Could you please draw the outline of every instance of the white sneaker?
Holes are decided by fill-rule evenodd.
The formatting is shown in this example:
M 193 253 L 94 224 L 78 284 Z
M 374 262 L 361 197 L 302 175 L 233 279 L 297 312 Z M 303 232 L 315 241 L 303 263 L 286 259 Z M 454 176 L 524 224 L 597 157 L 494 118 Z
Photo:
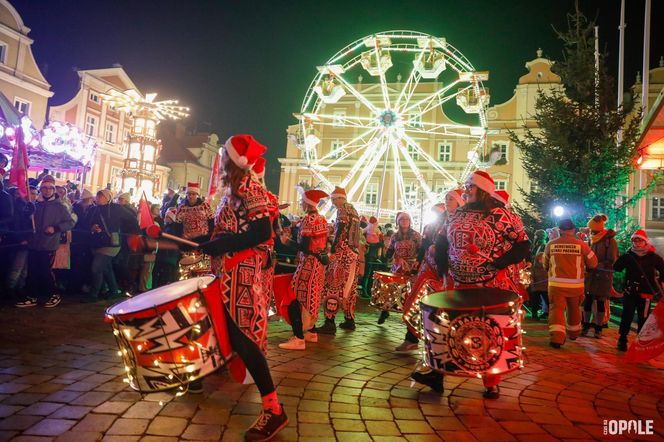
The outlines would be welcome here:
M 412 343 L 408 341 L 405 341 L 397 347 L 395 348 L 394 352 L 398 354 L 403 353 L 409 353 L 413 351 L 416 351 L 419 347 L 418 343 Z
M 305 332 L 304 335 L 304 341 L 307 342 L 317 343 L 318 341 L 318 337 L 317 333 L 309 332 Z
M 279 348 L 289 350 L 305 350 L 305 339 L 301 339 L 296 337 L 297 336 L 293 336 L 287 341 L 279 344 Z

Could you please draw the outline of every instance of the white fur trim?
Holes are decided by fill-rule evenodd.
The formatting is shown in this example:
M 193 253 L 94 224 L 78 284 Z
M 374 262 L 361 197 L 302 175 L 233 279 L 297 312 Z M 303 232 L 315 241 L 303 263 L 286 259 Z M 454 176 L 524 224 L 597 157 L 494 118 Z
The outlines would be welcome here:
M 639 234 L 635 233 L 631 236 L 631 238 L 629 239 L 639 238 L 647 242 L 649 242 L 649 238 Z
M 340 197 L 346 199 L 347 199 L 347 195 L 346 194 L 338 193 L 332 193 L 331 195 L 330 193 L 330 198 L 335 198 Z
M 456 202 L 458 203 L 459 207 L 465 205 L 465 201 L 463 199 L 462 195 L 461 195 L 454 190 L 452 190 L 447 193 L 448 194 L 452 195 Z
M 306 197 L 306 196 L 303 192 L 302 196 L 302 200 L 306 203 L 315 207 L 317 207 L 318 203 L 316 203 Z
M 475 185 L 486 192 L 493 195 L 495 192 L 495 183 L 488 179 L 476 173 L 471 175 L 471 183 Z

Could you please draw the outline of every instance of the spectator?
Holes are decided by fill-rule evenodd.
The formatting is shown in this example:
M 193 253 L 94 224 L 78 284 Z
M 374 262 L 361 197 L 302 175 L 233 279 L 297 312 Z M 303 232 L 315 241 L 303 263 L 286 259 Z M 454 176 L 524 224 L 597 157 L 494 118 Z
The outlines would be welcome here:
M 89 292 L 90 277 L 90 266 L 92 259 L 89 245 L 87 241 L 89 230 L 84 226 L 86 217 L 88 212 L 93 205 L 94 200 L 94 196 L 89 190 L 85 189 L 80 193 L 80 199 L 73 204 L 73 212 L 77 215 L 78 219 L 76 224 L 72 232 L 71 255 L 71 290 L 76 291 L 81 290 L 85 292 Z
M 40 194 L 35 205 L 34 224 L 34 232 L 28 242 L 28 297 L 14 305 L 22 308 L 35 306 L 46 298 L 44 306 L 49 308 L 57 306 L 61 301 L 61 297 L 56 292 L 55 280 L 52 270 L 55 253 L 60 243 L 60 233 L 69 231 L 74 227 L 74 221 L 68 209 L 60 200 L 55 191 L 55 179 L 49 175 L 42 177 L 40 188 Z
M 200 186 L 196 183 L 189 183 L 186 192 L 186 200 L 178 207 L 176 215 L 176 222 L 181 223 L 183 227 L 183 238 L 197 242 L 205 242 L 210 238 L 214 215 L 208 203 L 204 202 L 200 197 Z
M 27 245 L 33 231 L 32 217 L 35 209 L 34 203 L 40 191 L 32 185 L 29 189 L 29 201 L 27 202 L 19 195 L 17 189 L 13 188 L 14 192 L 13 197 L 14 209 L 13 230 L 7 239 L 6 244 L 11 246 L 8 250 L 7 254 L 10 259 L 9 271 L 6 277 L 7 298 L 6 301 L 13 305 L 17 300 L 23 298 L 18 295 L 25 287 L 27 272 L 27 264 L 28 250 Z
M 532 282 L 528 288 L 530 305 L 532 318 L 537 320 L 541 319 L 548 318 L 548 273 L 543 266 L 543 255 L 546 245 L 546 234 L 544 230 L 536 230 L 534 236 L 533 243 L 531 248 L 532 252 Z
M 167 192 L 164 196 L 162 200 L 162 205 L 160 211 L 161 219 L 165 219 L 167 210 L 171 208 L 176 208 L 178 204 L 179 195 L 173 189 L 169 188 Z
M 179 269 L 178 265 L 180 256 L 180 252 L 177 246 L 171 247 L 167 247 L 162 243 L 157 251 L 155 265 L 153 273 L 153 288 L 157 288 L 177 281 L 179 278 Z M 176 207 L 171 207 L 165 213 L 163 232 L 180 237 L 182 225 L 175 222 L 176 211 Z
M 146 245 L 139 278 L 139 292 L 144 292 L 152 289 L 153 285 L 153 273 L 155 265 L 158 246 L 156 244 L 154 240 L 146 238 Z M 157 204 L 151 204 L 150 209 L 153 222 L 163 228 L 163 221 L 160 215 L 160 206 Z

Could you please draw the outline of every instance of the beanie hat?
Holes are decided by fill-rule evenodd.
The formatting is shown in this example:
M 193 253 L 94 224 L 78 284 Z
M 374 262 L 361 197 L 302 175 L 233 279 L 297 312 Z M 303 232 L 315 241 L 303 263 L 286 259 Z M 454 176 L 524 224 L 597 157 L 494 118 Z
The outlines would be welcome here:
M 109 203 L 112 201 L 113 197 L 112 193 L 110 190 L 106 189 L 102 189 L 97 192 L 97 195 L 101 194 L 107 199 Z
M 45 175 L 42 179 L 40 184 L 42 185 L 46 183 L 50 183 L 51 184 L 55 187 L 55 178 L 51 175 Z
M 369 219 L 369 223 L 372 224 L 376 224 L 378 221 L 376 217 L 375 216 L 371 216 Z
M 446 205 L 443 203 L 437 203 L 439 204 L 435 204 L 432 208 L 433 211 L 438 214 L 442 214 L 444 213 L 446 209 Z
M 560 220 L 558 224 L 558 228 L 561 230 L 571 230 L 575 229 L 575 225 L 574 224 L 570 218 L 567 218 Z
M 200 195 L 200 186 L 198 183 L 188 182 L 186 190 L 186 193 L 188 193 L 192 192 L 197 194 Z
M 412 219 L 409 213 L 405 212 L 398 212 L 396 220 L 397 224 L 399 224 L 401 219 L 407 218 L 408 220 L 412 222 Z
M 347 198 L 346 192 L 345 189 L 338 186 L 335 186 L 335 187 L 331 194 L 330 193 L 330 197 L 335 198 L 339 197 L 343 198 Z
M 632 234 L 631 239 L 632 240 L 636 238 L 639 238 L 647 242 L 649 242 L 649 239 L 647 234 L 644 230 L 640 229 L 639 229 Z
M 264 154 L 267 148 L 261 144 L 251 135 L 242 134 L 231 136 L 226 142 L 224 146 L 231 160 L 240 168 L 244 170 L 250 170 L 260 156 Z
M 589 220 L 587 225 L 590 230 L 593 231 L 601 231 L 605 229 L 605 223 L 608 219 L 607 215 L 603 214 L 598 214 Z
M 328 197 L 327 193 L 321 190 L 316 189 L 312 189 L 304 192 L 302 196 L 303 201 L 313 206 L 317 206 L 322 198 Z
M 463 206 L 465 204 L 465 200 L 463 198 L 463 189 L 453 189 L 449 191 L 448 191 L 446 195 L 450 195 L 457 202 L 459 206 Z
M 263 178 L 265 175 L 265 169 L 266 161 L 264 157 L 258 157 L 252 169 L 258 178 Z
M 470 182 L 489 194 L 492 195 L 495 193 L 495 183 L 493 179 L 489 174 L 483 171 L 474 171 L 470 178 Z
M 87 189 L 83 189 L 80 196 L 80 200 L 84 200 L 86 199 L 93 198 L 94 197 L 91 192 Z

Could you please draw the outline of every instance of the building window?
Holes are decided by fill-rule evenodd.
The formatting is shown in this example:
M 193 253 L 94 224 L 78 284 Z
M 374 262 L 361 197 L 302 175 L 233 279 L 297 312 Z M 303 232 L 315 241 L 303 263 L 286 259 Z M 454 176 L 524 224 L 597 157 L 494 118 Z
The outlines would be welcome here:
M 116 142 L 116 136 L 117 128 L 115 124 L 106 122 L 105 140 L 107 144 L 108 143 L 112 144 Z
M 507 181 L 505 180 L 495 180 L 495 189 L 498 190 L 506 190 L 507 188 Z
M 89 95 L 89 100 L 93 102 L 98 104 L 100 103 L 100 99 L 99 95 L 95 92 L 93 92 L 91 91 Z
M 345 127 L 345 123 L 344 121 L 346 116 L 346 112 L 342 110 L 341 110 L 334 111 L 333 127 L 342 128 L 340 127 Z
M 491 147 L 499 149 L 501 156 L 500 160 L 501 160 L 505 163 L 509 161 L 509 157 L 508 152 L 509 154 L 508 143 L 503 141 L 499 142 L 493 142 Z
M 18 111 L 24 115 L 29 116 L 29 115 L 31 104 L 30 102 L 24 99 L 17 97 L 15 97 L 14 102 L 14 106 Z
M 651 200 L 651 212 L 652 220 L 660 221 L 664 221 L 664 197 L 661 196 L 657 197 L 653 197 Z
M 419 160 L 419 151 L 417 147 L 418 146 L 416 146 L 409 144 L 407 148 L 408 153 L 411 158 L 416 161 Z
M 418 192 L 418 187 L 415 183 L 411 183 L 406 185 L 405 186 L 405 197 L 406 201 L 411 202 L 411 203 L 416 201 L 417 200 Z
M 365 192 L 365 204 L 370 205 L 375 205 L 377 204 L 378 192 L 378 183 L 374 182 L 370 182 L 367 186 Z
M 86 135 L 92 137 L 96 136 L 98 121 L 96 117 L 91 115 L 87 115 L 86 117 L 85 130 Z
M 341 157 L 344 151 L 343 148 L 344 143 L 338 140 L 336 140 L 331 142 L 331 158 L 337 159 L 337 158 Z
M 3 42 L 0 41 L 0 63 L 6 64 L 7 47 L 7 44 Z
M 452 143 L 445 141 L 438 143 L 438 162 L 448 162 L 452 161 Z
M 421 128 L 422 126 L 422 119 L 421 114 L 410 114 L 408 120 L 408 126 L 412 128 Z

